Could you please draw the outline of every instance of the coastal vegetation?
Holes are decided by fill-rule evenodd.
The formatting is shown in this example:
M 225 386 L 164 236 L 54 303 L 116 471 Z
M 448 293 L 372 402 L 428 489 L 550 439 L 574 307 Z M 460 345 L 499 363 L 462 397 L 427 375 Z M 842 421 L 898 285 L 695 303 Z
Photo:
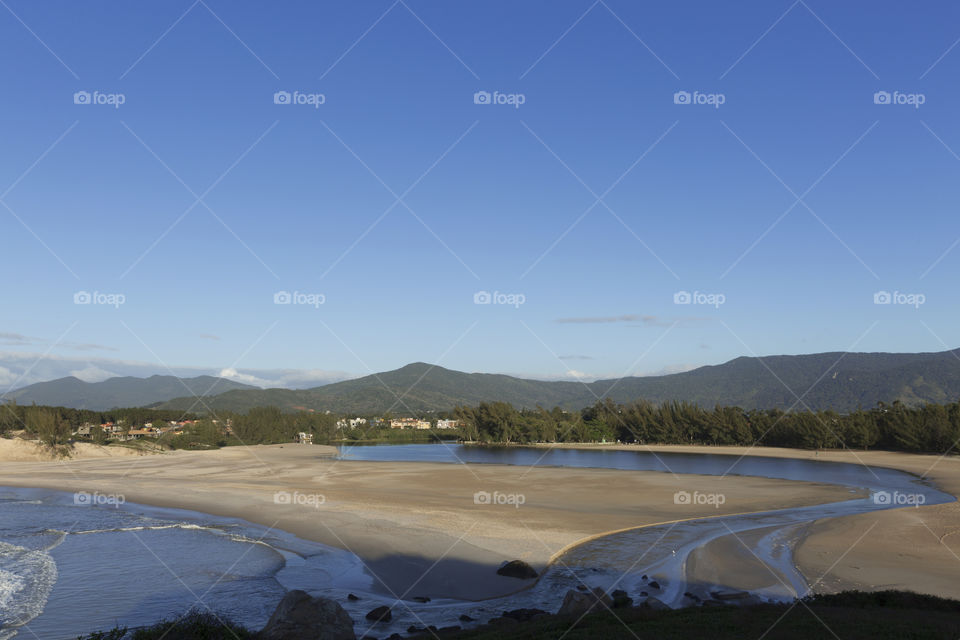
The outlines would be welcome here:
M 690 638 L 713 638 L 719 640 L 767 637 L 783 640 L 804 640 L 821 637 L 839 637 L 848 640 L 879 640 L 909 638 L 920 640 L 955 639 L 960 617 L 960 601 L 900 591 L 886 591 L 870 593 L 852 591 L 829 595 L 812 595 L 797 603 L 732 606 L 691 607 L 674 610 L 654 610 L 643 606 L 614 609 L 588 615 L 580 619 L 557 615 L 543 615 L 527 621 L 485 625 L 472 629 L 438 633 L 426 631 L 412 637 L 476 640 L 545 640 L 563 637 L 576 640 L 598 638 L 657 638 L 663 640 L 686 640 Z M 212 614 L 192 612 L 180 621 L 165 621 L 150 627 L 129 632 L 122 628 L 81 636 L 78 640 L 209 640 L 253 638 L 252 632 Z
M 909 407 L 898 401 L 842 414 L 832 411 L 745 410 L 739 407 L 719 406 L 709 410 L 687 402 L 670 402 L 657 405 L 647 400 L 618 405 L 607 398 L 577 413 L 558 409 L 519 410 L 504 402 L 482 403 L 475 407 L 458 407 L 454 413 L 462 425 L 464 439 L 488 443 L 519 444 L 542 442 L 618 442 L 652 444 L 750 445 L 810 449 L 848 448 L 943 453 L 950 451 L 960 438 L 960 402 Z
M 899 401 L 853 412 L 760 410 L 720 405 L 711 409 L 685 402 L 654 403 L 644 400 L 620 405 L 607 398 L 577 412 L 556 408 L 519 409 L 506 402 L 486 402 L 435 414 L 434 418 L 455 418 L 461 426 L 454 430 L 413 430 L 389 428 L 389 413 L 354 427 L 341 428 L 345 416 L 323 412 L 285 412 L 276 407 L 255 407 L 244 413 L 220 412 L 215 417 L 184 414 L 176 411 L 133 408 L 98 412 L 60 407 L 20 406 L 11 402 L 0 408 L 0 434 L 22 429 L 53 449 L 67 447 L 83 425 L 122 424 L 127 431 L 139 425 L 170 422 L 181 426 L 156 438 L 159 445 L 173 449 L 202 449 L 236 445 L 291 443 L 303 432 L 315 443 L 358 442 L 425 442 L 454 439 L 491 444 L 570 443 L 614 442 L 652 444 L 751 445 L 808 449 L 874 449 L 911 452 L 948 453 L 960 439 L 960 402 L 908 406 Z M 95 427 L 81 439 L 104 444 L 107 436 Z

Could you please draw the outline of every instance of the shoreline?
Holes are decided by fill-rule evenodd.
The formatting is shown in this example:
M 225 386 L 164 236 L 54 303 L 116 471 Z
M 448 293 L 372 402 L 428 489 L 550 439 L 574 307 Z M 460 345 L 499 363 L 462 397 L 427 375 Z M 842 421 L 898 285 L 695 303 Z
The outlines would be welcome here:
M 729 479 L 727 504 L 721 509 L 695 510 L 673 503 L 676 490 L 705 490 L 714 479 L 690 474 L 675 478 L 661 472 L 562 467 L 529 468 L 494 464 L 459 465 L 423 462 L 365 462 L 333 459 L 337 449 L 320 445 L 275 445 L 107 459 L 92 458 L 58 462 L 6 463 L 0 471 L 0 485 L 71 491 L 121 492 L 130 503 L 199 512 L 279 529 L 301 538 L 353 552 L 384 585 L 384 591 L 409 599 L 416 596 L 445 597 L 476 601 L 515 593 L 536 584 L 496 575 L 496 569 L 505 561 L 519 559 L 530 563 L 539 573 L 570 549 L 620 530 L 632 530 L 672 521 L 779 509 L 848 499 L 848 490 L 832 485 L 741 476 Z M 523 507 L 475 504 L 476 491 L 524 492 Z M 275 492 L 323 493 L 325 500 L 320 509 L 273 502 Z
M 871 591 L 889 589 L 898 589 L 951 598 L 960 598 L 960 583 L 955 579 L 960 559 L 960 456 L 881 451 L 809 450 L 765 447 L 689 445 L 644 445 L 564 443 L 551 445 L 527 445 L 536 448 L 558 448 L 596 450 L 639 451 L 657 453 L 706 454 L 812 460 L 823 462 L 857 464 L 905 472 L 954 497 L 956 501 L 944 504 L 897 508 L 870 514 L 861 514 L 816 520 L 807 527 L 795 549 L 794 563 L 815 593 L 833 593 L 849 590 Z

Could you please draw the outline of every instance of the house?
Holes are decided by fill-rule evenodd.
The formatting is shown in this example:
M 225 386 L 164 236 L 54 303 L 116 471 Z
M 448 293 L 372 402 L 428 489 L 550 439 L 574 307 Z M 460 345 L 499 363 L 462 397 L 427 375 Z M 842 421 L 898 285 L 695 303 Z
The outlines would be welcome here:
M 460 427 L 461 425 L 458 420 L 446 419 L 438 419 L 436 422 L 436 429 L 455 429 Z
M 401 418 L 399 419 L 392 419 L 390 422 L 390 427 L 394 429 L 418 429 L 423 430 L 432 428 L 429 421 L 421 420 L 414 418 Z
M 295 441 L 300 444 L 313 444 L 313 435 L 305 432 L 300 432 L 296 437 Z
M 363 418 L 355 418 L 351 419 L 342 419 L 337 421 L 336 425 L 338 429 L 357 428 L 361 427 L 367 423 L 367 420 Z

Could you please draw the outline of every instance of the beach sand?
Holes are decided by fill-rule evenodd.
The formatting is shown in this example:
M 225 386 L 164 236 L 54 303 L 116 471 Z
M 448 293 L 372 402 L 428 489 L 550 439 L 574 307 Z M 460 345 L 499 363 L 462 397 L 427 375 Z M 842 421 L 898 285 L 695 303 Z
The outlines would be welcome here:
M 960 599 L 960 502 L 947 504 L 904 508 L 816 521 L 808 527 L 797 550 L 795 562 L 815 593 L 828 593 L 851 589 L 868 590 L 900 589 Z M 876 451 L 814 451 L 761 447 L 736 447 L 637 445 L 558 445 L 564 447 L 613 449 L 664 452 L 724 454 L 734 456 L 748 455 L 853 463 L 901 470 L 924 478 L 939 489 L 956 497 L 960 494 L 960 457 Z M 710 562 L 723 566 L 730 558 L 721 553 L 714 553 Z M 726 540 L 725 544 L 732 549 L 736 549 L 736 541 Z
M 720 506 L 674 504 L 675 491 L 716 491 L 716 479 L 708 476 L 596 469 L 348 461 L 332 459 L 336 449 L 318 445 L 275 445 L 109 458 L 89 457 L 56 462 L 10 461 L 0 464 L 0 485 L 121 493 L 130 502 L 192 510 L 246 520 L 355 552 L 389 592 L 399 597 L 423 596 L 480 599 L 510 593 L 528 583 L 496 575 L 495 570 L 506 560 L 523 559 L 541 571 L 554 556 L 569 546 L 607 532 L 682 519 L 770 510 L 849 499 L 849 490 L 830 485 L 734 476 L 724 480 L 725 505 Z M 522 494 L 523 504 L 475 504 L 475 492 Z M 705 567 L 714 560 L 701 557 Z

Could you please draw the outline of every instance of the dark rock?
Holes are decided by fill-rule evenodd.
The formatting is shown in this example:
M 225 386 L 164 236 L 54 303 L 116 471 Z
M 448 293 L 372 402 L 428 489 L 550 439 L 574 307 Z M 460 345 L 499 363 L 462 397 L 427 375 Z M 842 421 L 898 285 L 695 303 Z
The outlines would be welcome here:
M 655 589 L 660 590 L 661 588 L 660 584 L 656 581 L 653 581 L 649 582 L 648 586 Z
M 407 628 L 407 632 L 411 634 L 419 633 L 423 633 L 427 631 L 427 629 L 423 627 L 418 627 L 415 625 L 411 625 L 411 626 Z
M 706 607 L 711 606 L 722 606 L 725 604 L 718 600 L 711 599 L 707 599 L 702 601 L 702 606 Z
M 642 574 L 642 579 L 645 581 L 649 580 L 648 579 L 648 577 L 645 573 L 643 576 Z
M 577 590 L 582 591 L 588 591 L 588 589 L 586 585 L 581 584 L 576 586 Z
M 454 625 L 443 627 L 436 630 L 437 633 L 449 633 L 462 630 L 462 626 Z
M 670 610 L 669 606 L 657 598 L 655 597 L 649 597 L 643 604 L 642 606 L 653 610 Z
M 492 626 L 511 626 L 519 624 L 519 622 L 513 618 L 503 617 L 496 617 L 498 618 L 493 618 L 488 621 L 488 624 Z
M 647 591 L 641 591 L 640 594 L 641 596 L 645 597 L 649 595 Z
M 354 594 L 350 593 L 347 597 L 349 601 L 356 601 L 360 600 L 360 598 Z
M 504 617 L 512 618 L 520 622 L 526 622 L 542 615 L 545 615 L 549 612 L 534 608 L 523 608 L 505 612 L 501 615 Z
M 592 592 L 584 593 L 571 590 L 566 593 L 564 600 L 557 615 L 581 617 L 587 613 L 601 611 L 611 607 L 613 603 L 612 599 L 600 588 L 594 588 Z
M 468 615 L 464 614 L 463 614 L 459 616 L 459 620 L 462 622 L 473 622 L 474 620 L 473 618 Z
M 366 619 L 375 622 L 389 622 L 392 618 L 392 612 L 389 606 L 381 606 L 372 610 L 366 614 Z
M 431 600 L 431 598 L 422 596 L 417 596 L 419 597 L 413 597 L 412 600 L 419 603 L 429 603 Z
M 521 579 L 533 579 L 538 577 L 538 573 L 526 562 L 519 560 L 513 560 L 504 565 L 497 570 L 497 574 L 503 576 Z
M 355 640 L 356 636 L 353 630 L 353 621 L 339 603 L 327 598 L 315 598 L 301 590 L 294 590 L 287 593 L 281 601 L 263 630 L 256 636 L 258 640 Z
M 613 601 L 613 608 L 625 608 L 632 607 L 633 601 L 624 590 L 615 590 L 610 594 Z

